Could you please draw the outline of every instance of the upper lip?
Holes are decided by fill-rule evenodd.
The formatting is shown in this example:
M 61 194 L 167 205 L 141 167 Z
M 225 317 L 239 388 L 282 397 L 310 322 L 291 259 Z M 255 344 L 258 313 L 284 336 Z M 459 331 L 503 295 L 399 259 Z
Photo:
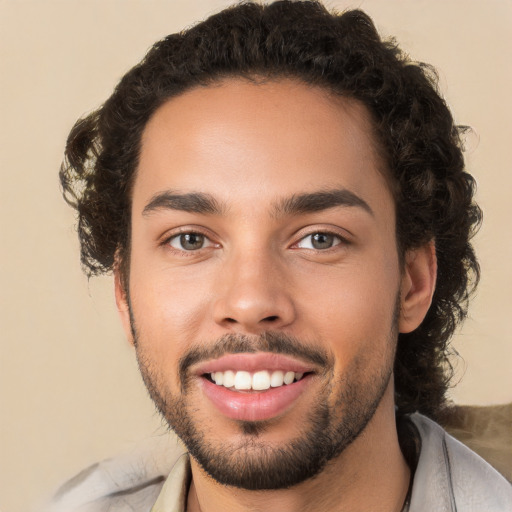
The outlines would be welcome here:
M 263 352 L 258 352 L 254 353 L 242 353 L 230 354 L 211 360 L 199 363 L 192 369 L 192 373 L 198 376 L 210 373 L 228 371 L 228 370 L 254 372 L 264 370 L 275 371 L 279 370 L 286 371 L 292 371 L 296 373 L 305 373 L 314 371 L 314 366 L 305 362 L 288 355 Z

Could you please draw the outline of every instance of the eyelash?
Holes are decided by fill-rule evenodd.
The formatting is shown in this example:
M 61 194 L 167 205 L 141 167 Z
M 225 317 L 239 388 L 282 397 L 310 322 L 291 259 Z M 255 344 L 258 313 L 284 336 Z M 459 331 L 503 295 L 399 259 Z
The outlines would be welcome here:
M 198 230 L 193 230 L 189 229 L 178 232 L 166 237 L 160 244 L 172 251 L 180 254 L 190 256 L 203 250 L 212 247 L 219 246 L 219 244 L 215 244 L 207 234 Z M 317 230 L 302 234 L 297 242 L 293 243 L 291 247 L 300 249 L 299 244 L 308 238 L 317 235 L 324 235 L 334 237 L 338 242 L 333 244 L 332 246 L 324 249 L 317 249 L 313 247 L 302 248 L 312 251 L 323 253 L 329 252 L 337 247 L 341 245 L 350 245 L 351 242 L 337 232 L 327 229 L 317 229 Z M 191 250 L 176 248 L 171 245 L 171 241 L 185 235 L 195 235 L 203 237 L 205 241 L 209 242 L 209 246 Z
M 192 255 L 190 254 L 196 253 L 211 246 L 215 246 L 215 244 L 207 234 L 198 230 L 183 230 L 166 237 L 162 242 L 161 245 L 166 247 L 171 250 L 183 254 Z M 176 248 L 171 245 L 171 242 L 175 239 L 180 239 L 178 238 L 186 235 L 194 235 L 199 236 L 204 238 L 205 242 L 208 241 L 210 245 L 207 247 L 201 247 L 195 250 L 189 250 Z
M 308 238 L 317 235 L 326 235 L 335 238 L 338 242 L 333 244 L 332 246 L 324 249 L 317 249 L 313 247 L 309 248 L 302 248 L 308 250 L 317 252 L 322 253 L 330 252 L 332 250 L 336 250 L 337 247 L 341 245 L 345 246 L 350 244 L 349 240 L 335 231 L 327 229 L 317 229 L 317 230 L 302 234 L 298 241 L 294 243 L 292 247 L 296 247 L 300 249 L 299 244 Z

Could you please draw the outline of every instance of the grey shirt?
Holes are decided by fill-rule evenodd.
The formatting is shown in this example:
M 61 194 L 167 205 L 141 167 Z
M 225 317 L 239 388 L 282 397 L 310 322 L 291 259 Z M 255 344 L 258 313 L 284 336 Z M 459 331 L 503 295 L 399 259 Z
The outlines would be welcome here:
M 46 512 L 184 512 L 190 479 L 190 467 L 188 453 L 175 437 L 156 441 L 156 445 L 127 457 L 108 460 L 89 468 L 63 486 Z M 439 425 L 416 412 L 409 417 L 419 436 L 419 453 L 410 496 L 409 512 L 512 512 L 512 486 L 507 480 L 475 453 L 449 435 Z

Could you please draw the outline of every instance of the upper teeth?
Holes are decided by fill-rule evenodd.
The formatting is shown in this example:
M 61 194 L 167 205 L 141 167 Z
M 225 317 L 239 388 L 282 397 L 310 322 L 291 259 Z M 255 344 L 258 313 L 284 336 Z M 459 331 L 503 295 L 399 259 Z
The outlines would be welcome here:
M 216 384 L 229 388 L 233 387 L 238 390 L 265 390 L 271 387 L 279 387 L 285 384 L 291 384 L 295 380 L 299 380 L 303 377 L 303 373 L 297 373 L 292 371 L 284 372 L 279 370 L 271 372 L 265 370 L 256 372 L 252 374 L 246 371 L 229 371 L 210 373 L 211 378 Z

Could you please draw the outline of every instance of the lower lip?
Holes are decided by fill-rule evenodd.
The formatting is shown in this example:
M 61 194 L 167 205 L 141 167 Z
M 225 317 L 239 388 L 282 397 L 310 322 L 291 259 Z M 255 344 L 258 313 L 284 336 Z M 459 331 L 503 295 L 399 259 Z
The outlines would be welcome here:
M 246 421 L 261 421 L 273 418 L 285 412 L 297 400 L 304 390 L 308 383 L 311 377 L 307 375 L 300 380 L 301 381 L 275 388 L 271 388 L 265 391 L 239 392 L 215 384 L 205 378 L 201 378 L 202 387 L 205 394 L 221 413 L 227 417 L 235 420 Z

